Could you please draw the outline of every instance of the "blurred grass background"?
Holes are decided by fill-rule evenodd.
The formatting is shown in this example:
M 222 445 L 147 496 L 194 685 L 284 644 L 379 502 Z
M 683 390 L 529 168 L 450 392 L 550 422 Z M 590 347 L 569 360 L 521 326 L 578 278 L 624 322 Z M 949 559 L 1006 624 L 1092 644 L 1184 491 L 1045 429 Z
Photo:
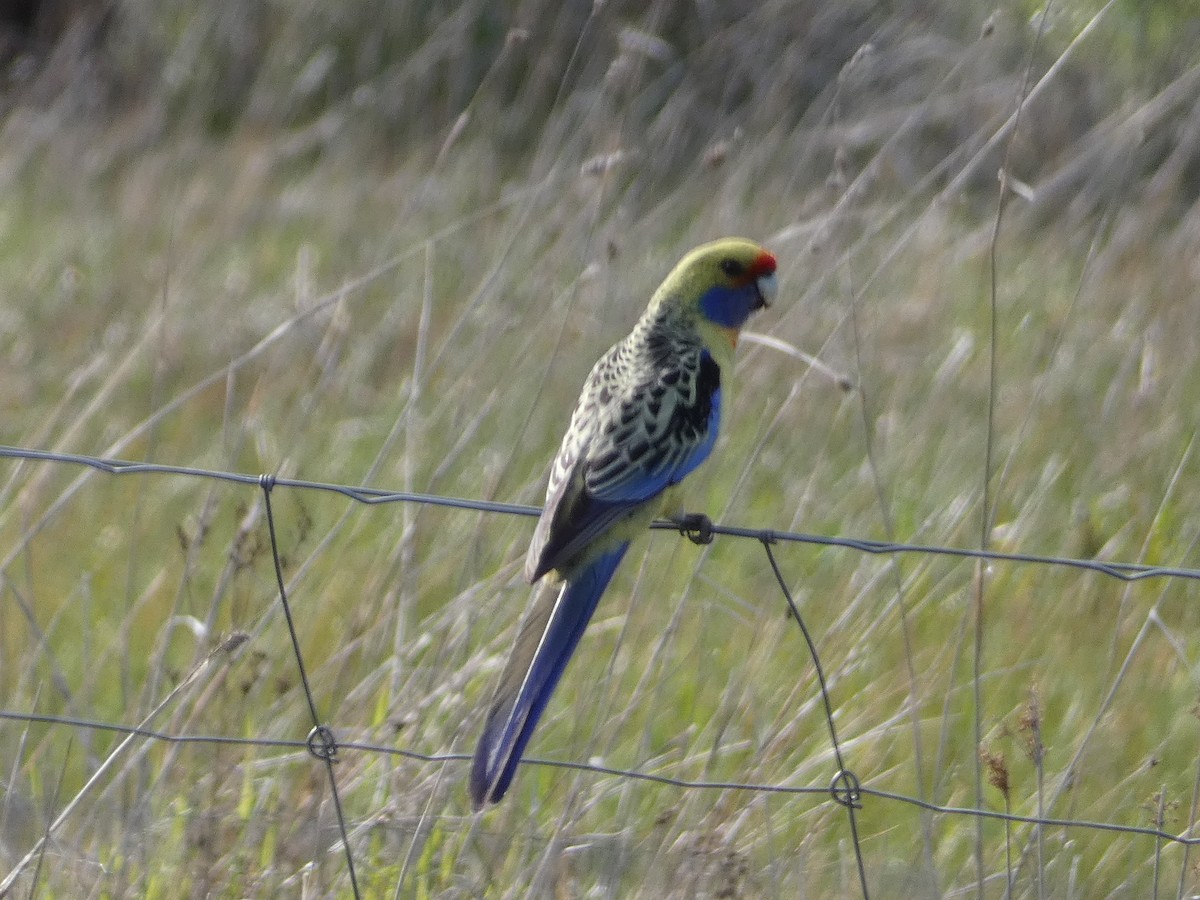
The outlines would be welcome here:
M 755 327 L 819 357 L 860 391 L 763 346 L 745 345 L 721 445 L 687 490 L 690 507 L 743 526 L 978 546 L 985 482 L 993 505 L 987 540 L 1000 549 L 1195 566 L 1200 517 L 1194 495 L 1200 325 L 1200 17 L 1190 0 L 1030 3 L 605 2 L 187 3 L 176 0 L 26 0 L 4 19 L 0 157 L 0 440 L 5 444 L 535 504 L 579 386 L 595 358 L 630 327 L 663 274 L 690 245 L 731 232 L 764 240 L 780 257 L 781 299 Z M 870 786 L 943 804 L 974 806 L 981 750 L 1008 787 L 982 786 L 989 809 L 1189 832 L 1197 818 L 1200 585 L 1184 580 L 1121 583 L 1095 574 L 1001 563 L 986 569 L 979 645 L 971 563 L 790 545 L 775 551 L 819 644 L 848 765 Z M 0 466 L 0 708 L 134 724 L 168 700 L 153 724 L 179 733 L 297 739 L 310 727 L 278 601 L 258 491 L 188 478 L 107 476 L 44 463 Z M 369 896 L 853 896 L 860 893 L 845 812 L 823 798 L 673 787 L 529 764 L 500 808 L 472 816 L 460 761 L 434 764 L 345 751 L 336 771 L 361 886 Z M 702 549 L 658 531 L 636 548 L 595 619 L 530 753 L 692 779 L 825 787 L 835 771 L 811 662 L 757 544 L 726 539 Z M 0 723 L 0 867 L 9 872 L 106 761 L 110 762 L 14 889 L 60 896 L 342 896 L 350 889 L 323 768 L 306 755 L 253 746 L 120 744 L 119 734 L 7 720 Z M 531 521 L 278 490 L 273 501 L 302 647 L 321 713 L 341 737 L 436 754 L 471 751 L 482 707 L 528 595 L 518 575 Z M 1031 830 L 868 799 L 858 821 L 873 896 L 955 895 L 1016 896 L 1139 896 L 1200 891 L 1196 854 L 1146 838 L 1077 827 Z M 227 636 L 244 631 L 251 640 L 185 680 Z M 1010 191 L 997 232 L 998 171 L 1006 159 Z M 1014 133 L 1004 130 L 1025 88 L 1033 89 Z

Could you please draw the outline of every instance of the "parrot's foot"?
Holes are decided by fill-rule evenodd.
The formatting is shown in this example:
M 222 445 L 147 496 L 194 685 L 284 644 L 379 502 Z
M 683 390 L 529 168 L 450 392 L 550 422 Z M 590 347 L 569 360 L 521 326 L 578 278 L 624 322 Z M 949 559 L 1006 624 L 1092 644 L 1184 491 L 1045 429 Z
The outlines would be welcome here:
M 680 533 L 697 545 L 706 545 L 712 543 L 714 534 L 712 520 L 706 515 L 702 513 L 685 513 L 676 517 L 672 520 L 678 525 Z

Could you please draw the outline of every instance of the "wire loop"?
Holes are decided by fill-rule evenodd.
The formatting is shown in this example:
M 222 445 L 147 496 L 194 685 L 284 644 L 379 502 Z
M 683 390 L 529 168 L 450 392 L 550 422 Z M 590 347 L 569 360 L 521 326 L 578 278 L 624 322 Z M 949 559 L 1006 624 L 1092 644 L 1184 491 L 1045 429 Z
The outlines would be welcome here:
M 857 775 L 851 770 L 841 769 L 834 776 L 831 782 L 830 793 L 834 801 L 847 808 L 862 809 L 861 796 L 861 785 Z
M 320 724 L 311 729 L 306 739 L 307 749 L 313 756 L 320 760 L 333 763 L 338 762 L 338 746 L 332 730 L 326 724 Z

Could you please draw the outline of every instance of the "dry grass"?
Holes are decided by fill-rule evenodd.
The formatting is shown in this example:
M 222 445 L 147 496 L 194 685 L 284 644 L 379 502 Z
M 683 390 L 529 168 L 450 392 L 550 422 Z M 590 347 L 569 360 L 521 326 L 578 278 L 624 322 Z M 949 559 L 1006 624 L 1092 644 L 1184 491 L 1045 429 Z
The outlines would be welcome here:
M 417 5 L 397 7 L 373 69 L 352 53 L 353 23 L 286 19 L 260 31 L 181 10 L 127 55 L 107 58 L 113 92 L 91 113 L 78 85 L 11 107 L 2 132 L 0 439 L 7 444 L 536 504 L 547 463 L 590 362 L 632 323 L 658 278 L 689 245 L 728 232 L 763 238 L 781 257 L 781 301 L 756 327 L 817 356 L 863 389 L 849 392 L 788 356 L 747 344 L 719 452 L 689 486 L 690 505 L 725 523 L 965 546 L 979 543 L 985 442 L 993 441 L 991 544 L 1004 549 L 1194 566 L 1200 507 L 1193 499 L 1199 312 L 1195 66 L 1165 36 L 1141 79 L 1106 66 L 1129 51 L 1115 7 L 1090 30 L 1078 3 L 1034 55 L 1033 81 L 1062 61 L 1023 113 L 1010 158 L 1016 185 L 991 259 L 1003 122 L 1014 112 L 1033 31 L 1005 16 L 982 38 L 980 10 L 886 18 L 850 3 L 843 18 L 776 2 L 705 24 L 680 5 L 537 20 L 507 43 L 501 14 L 455 81 L 454 50 L 491 9 L 480 3 L 436 28 Z M 1187 830 L 1195 819 L 1198 583 L 1182 580 L 1121 584 L 1098 574 L 998 563 L 984 573 L 982 646 L 975 645 L 975 571 L 968 562 L 790 545 L 775 551 L 821 651 L 848 765 L 872 788 L 972 807 L 979 777 L 989 808 L 1065 818 Z M 137 724 L 179 733 L 298 740 L 310 725 L 276 591 L 258 491 L 176 476 L 107 477 L 64 466 L 8 462 L 0 470 L 0 709 Z M 345 750 L 335 770 L 360 882 L 370 896 L 833 896 L 859 893 L 845 812 L 821 797 L 679 787 L 529 764 L 502 807 L 472 816 L 463 786 L 464 767 Z M 811 663 L 758 545 L 725 539 L 704 550 L 659 531 L 638 546 L 607 596 L 530 750 L 534 757 L 583 761 L 688 779 L 825 787 L 834 768 Z M 344 894 L 349 886 L 323 768 L 299 751 L 242 745 L 163 745 L 84 728 L 0 721 L 0 867 L 9 872 L 64 807 L 71 812 L 17 890 L 154 896 Z M 472 749 L 479 710 L 527 596 L 517 571 L 530 521 L 398 504 L 364 507 L 328 495 L 279 489 L 273 497 L 284 565 L 317 708 L 341 737 L 440 755 Z M 1017 896 L 1124 896 L 1200 888 L 1181 847 L 1084 827 L 1033 829 L 982 825 L 985 895 L 1003 897 L 1007 856 L 1033 847 L 1014 877 Z M 976 890 L 976 821 L 869 798 L 859 816 L 862 855 L 874 897 Z M 218 98 L 201 52 L 228 29 L 255 38 L 257 64 Z M 130 79 L 145 60 L 197 74 L 153 89 Z M 991 341 L 998 359 L 993 428 L 987 427 Z M 251 639 L 196 670 L 227 635 Z M 439 77 L 404 95 L 422 65 Z

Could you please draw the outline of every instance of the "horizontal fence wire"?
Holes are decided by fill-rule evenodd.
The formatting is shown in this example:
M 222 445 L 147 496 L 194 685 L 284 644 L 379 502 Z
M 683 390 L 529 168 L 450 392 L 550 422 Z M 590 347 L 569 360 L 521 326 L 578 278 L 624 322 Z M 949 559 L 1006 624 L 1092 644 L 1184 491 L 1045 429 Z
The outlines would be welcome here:
M 536 517 L 542 510 L 533 506 L 321 482 L 265 474 L 257 475 L 175 465 L 134 461 L 0 445 L 0 458 L 85 467 L 111 475 L 163 475 L 222 481 L 262 489 L 268 512 L 268 525 L 278 587 L 313 727 L 305 741 L 171 732 L 148 727 L 74 717 L 0 709 L 0 720 L 106 732 L 168 744 L 212 744 L 306 753 L 322 762 L 327 772 L 353 894 L 359 896 L 355 866 L 333 767 L 340 752 L 369 753 L 427 763 L 466 762 L 470 754 L 430 754 L 372 743 L 337 739 L 333 729 L 321 722 L 309 685 L 286 593 L 270 505 L 271 492 L 278 488 L 334 493 L 363 504 L 410 503 L 497 514 Z M 985 819 L 1040 828 L 1053 826 L 1142 836 L 1188 848 L 1200 843 L 1200 836 L 1173 834 L 1160 828 L 1099 821 L 1022 815 L 981 808 L 945 805 L 864 784 L 844 763 L 823 676 L 819 684 L 837 768 L 829 788 L 748 782 L 691 780 L 582 762 L 524 758 L 521 765 L 549 766 L 669 786 L 683 790 L 737 791 L 781 795 L 814 795 L 827 797 L 847 810 L 862 897 L 870 896 L 856 816 L 864 798 L 885 800 L 941 815 Z M 819 675 L 822 671 L 817 649 L 802 619 L 770 547 L 785 542 L 844 548 L 868 554 L 918 554 L 1008 563 L 1062 567 L 1093 572 L 1126 582 L 1155 578 L 1200 579 L 1200 569 L 844 537 L 721 525 L 701 517 L 689 517 L 687 523 L 659 520 L 649 527 L 678 531 L 698 543 L 706 543 L 717 535 L 760 542 L 793 617 L 801 628 Z M 0 884 L 2 896 L 25 865 L 39 858 L 58 819 L 28 855 Z M 248 636 L 237 633 L 223 640 L 203 666 L 221 652 L 232 653 Z
M 912 554 L 978 559 L 996 562 L 1026 563 L 1089 570 L 1124 581 L 1160 578 L 1200 579 L 1200 569 L 1011 552 L 975 548 L 931 545 L 732 526 L 712 523 L 711 534 L 772 542 L 788 542 L 846 548 L 875 555 Z M 334 493 L 364 504 L 403 502 L 508 515 L 537 517 L 542 510 L 536 506 L 329 483 L 271 475 L 273 486 Z M 138 474 L 172 475 L 212 479 L 258 487 L 264 476 L 175 465 L 129 461 L 0 445 L 0 457 L 78 465 L 115 475 Z M 651 523 L 650 528 L 679 531 L 679 523 L 662 520 Z
M 86 729 L 137 737 L 172 745 L 224 745 L 308 753 L 312 751 L 311 740 L 243 737 L 203 734 L 178 734 L 150 728 L 69 716 L 19 712 L 0 709 L 0 720 Z M 1089 820 L 1020 815 L 994 810 L 938 804 L 903 794 L 862 785 L 860 795 L 904 804 L 923 810 L 957 817 L 978 817 L 1027 825 L 1078 828 L 1145 836 L 1185 846 L 1200 846 L 1200 836 L 1189 837 L 1146 826 L 1137 826 Z M 829 787 L 783 785 L 750 782 L 693 780 L 590 763 L 525 756 L 520 764 L 612 776 L 688 790 L 740 791 L 765 794 L 830 796 Z M 339 739 L 336 744 L 339 751 L 375 754 L 430 764 L 470 762 L 472 755 L 465 753 L 427 753 L 369 742 Z

